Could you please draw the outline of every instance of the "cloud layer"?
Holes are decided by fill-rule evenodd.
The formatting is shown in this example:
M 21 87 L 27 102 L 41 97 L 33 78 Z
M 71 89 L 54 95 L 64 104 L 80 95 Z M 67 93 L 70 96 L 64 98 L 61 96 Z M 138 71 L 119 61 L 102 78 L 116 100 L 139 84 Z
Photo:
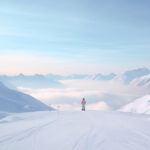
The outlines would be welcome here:
M 63 110 L 70 109 L 75 109 L 79 110 L 81 106 L 81 100 L 84 96 L 85 97 L 87 101 L 87 108 L 90 109 L 112 110 L 117 109 L 133 100 L 138 97 L 145 95 L 148 91 L 146 89 L 132 85 L 132 84 L 127 85 L 125 84 L 121 81 L 117 79 L 113 79 L 115 80 L 108 81 L 104 81 L 86 80 L 62 80 L 61 83 L 65 84 L 64 88 L 55 88 L 35 89 L 19 87 L 18 88 L 18 89 L 35 97 L 38 99 L 42 100 L 43 102 L 56 108 L 58 107 Z

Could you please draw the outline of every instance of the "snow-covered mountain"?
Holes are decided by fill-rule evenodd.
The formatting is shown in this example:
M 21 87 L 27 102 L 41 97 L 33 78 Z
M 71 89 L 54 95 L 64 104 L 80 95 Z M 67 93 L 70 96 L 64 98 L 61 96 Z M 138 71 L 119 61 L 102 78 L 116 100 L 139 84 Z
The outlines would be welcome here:
M 49 107 L 38 100 L 26 94 L 24 94 L 20 92 L 13 90 L 7 88 L 4 84 L 0 82 L 0 111 L 5 112 L 22 112 L 39 111 L 51 110 L 53 109 Z
M 116 75 L 115 73 L 105 74 L 106 75 L 99 73 L 100 74 L 90 75 L 87 74 L 83 75 L 78 74 L 67 76 L 62 76 L 61 79 L 59 75 L 59 79 L 61 80 L 74 79 L 82 79 L 97 80 L 105 80 L 103 81 L 113 80 L 115 78 L 121 78 L 124 82 L 125 83 L 129 84 L 129 83 L 135 79 L 137 79 L 144 76 L 149 75 L 150 75 L 150 70 L 147 68 L 137 68 L 139 69 L 135 69 L 127 71 L 120 75 Z M 55 78 L 55 76 L 53 76 L 53 78 Z M 51 76 L 52 77 L 51 75 L 48 76 Z
M 119 111 L 125 112 L 140 113 L 146 114 L 150 114 L 150 95 L 147 95 L 141 98 L 137 99 L 131 103 L 128 104 L 121 108 Z
M 150 74 L 143 76 L 139 78 L 135 79 L 131 82 L 133 85 L 144 87 L 150 87 Z
M 136 69 L 127 71 L 120 75 L 117 75 L 113 73 L 107 74 L 100 74 L 102 73 L 90 75 L 91 74 L 75 74 L 66 76 L 53 74 L 42 75 L 40 74 L 30 75 L 26 75 L 20 74 L 15 76 L 1 75 L 0 76 L 0 81 L 1 81 L 10 87 L 14 88 L 16 87 L 35 88 L 62 88 L 65 86 L 59 81 L 62 80 L 94 80 L 109 81 L 114 79 L 117 80 L 122 80 L 124 83 L 129 84 L 133 81 L 136 80 L 140 79 L 145 76 L 150 75 L 150 70 L 146 68 L 140 68 Z
M 66 76 L 60 75 L 51 74 L 45 75 L 38 74 L 32 75 L 26 75 L 20 74 L 15 76 L 1 75 L 0 76 L 0 81 L 1 81 L 6 85 L 12 89 L 17 89 L 17 87 L 31 88 L 34 89 L 51 88 L 63 88 L 66 86 L 59 81 L 62 80 L 103 80 L 105 81 L 112 80 L 116 75 L 112 73 L 107 75 L 99 74 L 92 75 L 84 74 L 75 74 Z
M 17 87 L 34 88 L 32 89 L 45 88 L 62 88 L 63 86 L 64 85 L 60 83 L 58 79 L 57 81 L 55 78 L 48 77 L 45 75 L 36 74 L 34 75 L 26 75 L 20 74 L 16 76 L 0 75 L 0 81 L 1 81 L 6 84 L 9 88 L 10 87 L 14 89 Z
M 135 79 L 137 79 L 146 75 L 150 75 L 150 70 L 146 68 L 138 68 L 140 69 L 136 69 L 128 71 L 127 71 L 121 75 L 122 78 L 124 82 L 128 84 Z
M 88 79 L 97 80 L 102 80 L 106 81 L 111 80 L 116 77 L 116 74 L 112 73 L 111 73 L 107 75 L 99 74 L 97 74 L 89 77 Z

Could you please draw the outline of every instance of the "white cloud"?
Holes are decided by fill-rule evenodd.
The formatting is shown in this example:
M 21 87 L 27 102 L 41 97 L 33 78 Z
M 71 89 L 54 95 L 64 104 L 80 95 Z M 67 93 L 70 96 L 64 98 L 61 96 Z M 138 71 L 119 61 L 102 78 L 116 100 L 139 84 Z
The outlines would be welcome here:
M 61 81 L 65 86 L 67 88 L 60 88 L 54 89 L 56 88 L 38 89 L 34 89 L 28 88 L 18 87 L 18 89 L 24 92 L 29 94 L 38 99 L 49 105 L 50 104 L 57 108 L 58 104 L 61 108 L 65 110 L 70 109 L 80 110 L 81 105 L 80 107 L 81 100 L 84 96 L 86 98 L 87 102 L 87 108 L 90 109 L 99 109 L 103 110 L 110 109 L 117 109 L 123 105 L 138 97 L 145 95 L 147 93 L 146 89 L 134 86 L 135 85 L 126 85 L 120 81 L 115 79 L 116 80 L 110 81 L 103 81 L 83 80 L 67 80 Z
M 87 104 L 87 108 L 85 109 L 92 110 L 109 110 L 110 109 L 108 105 L 104 102 L 103 101 L 101 102 L 96 103 L 88 105 Z

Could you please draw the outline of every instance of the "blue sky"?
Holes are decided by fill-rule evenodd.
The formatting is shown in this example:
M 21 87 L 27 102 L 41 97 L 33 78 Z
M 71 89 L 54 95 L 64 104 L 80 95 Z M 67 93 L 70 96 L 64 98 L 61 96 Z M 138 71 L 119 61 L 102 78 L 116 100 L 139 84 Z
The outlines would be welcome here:
M 57 0 L 53 1 L 47 0 L 6 0 L 4 1 L 0 1 L 0 65 L 1 69 L 0 73 L 13 74 L 21 72 L 26 74 L 39 73 L 54 73 L 61 74 L 84 73 L 113 72 L 111 71 L 119 72 L 128 69 L 138 67 L 150 67 L 150 8 L 150 2 L 147 0 L 102 0 Z

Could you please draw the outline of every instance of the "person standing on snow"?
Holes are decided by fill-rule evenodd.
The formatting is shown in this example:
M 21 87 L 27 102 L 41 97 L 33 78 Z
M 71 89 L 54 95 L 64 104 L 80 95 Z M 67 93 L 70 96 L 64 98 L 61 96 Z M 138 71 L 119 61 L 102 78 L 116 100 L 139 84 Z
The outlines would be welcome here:
M 82 105 L 82 111 L 85 111 L 85 107 L 86 103 L 85 98 L 83 98 L 81 103 Z

